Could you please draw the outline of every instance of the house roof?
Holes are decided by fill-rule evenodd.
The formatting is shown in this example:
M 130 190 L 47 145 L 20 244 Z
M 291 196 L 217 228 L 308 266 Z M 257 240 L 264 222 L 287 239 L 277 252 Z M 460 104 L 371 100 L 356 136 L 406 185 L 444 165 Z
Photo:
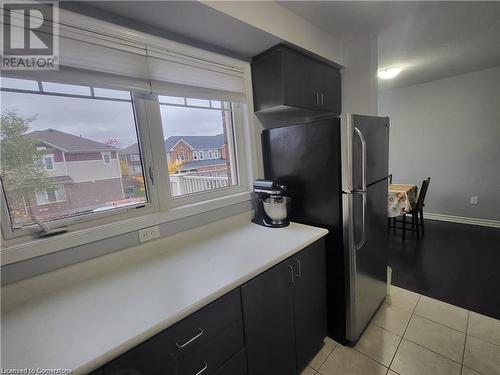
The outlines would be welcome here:
M 199 160 L 183 164 L 180 168 L 179 171 L 184 171 L 195 170 L 202 167 L 207 167 L 221 165 L 227 165 L 227 160 L 223 159 L 206 159 L 204 160 Z
M 49 145 L 66 152 L 90 152 L 113 151 L 119 150 L 117 148 L 112 146 L 79 136 L 74 135 L 53 129 L 49 128 L 49 129 L 33 131 L 25 135 L 39 140 Z
M 219 135 L 207 136 L 174 136 L 168 137 L 165 141 L 165 146 L 166 150 L 171 150 L 181 139 L 195 150 L 218 149 L 222 148 L 225 142 L 224 139 L 224 134 L 217 134 Z
M 121 151 L 122 154 L 131 154 L 131 155 L 135 154 L 139 154 L 139 148 L 137 143 L 135 143 L 127 147 L 122 150 Z

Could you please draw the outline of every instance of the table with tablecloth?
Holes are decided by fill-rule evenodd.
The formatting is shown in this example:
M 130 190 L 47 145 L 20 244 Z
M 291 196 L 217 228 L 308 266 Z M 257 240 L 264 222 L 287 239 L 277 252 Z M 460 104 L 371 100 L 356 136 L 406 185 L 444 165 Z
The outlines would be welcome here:
M 417 201 L 418 195 L 418 187 L 413 184 L 390 184 L 388 188 L 388 217 L 396 217 L 409 212 L 415 205 Z

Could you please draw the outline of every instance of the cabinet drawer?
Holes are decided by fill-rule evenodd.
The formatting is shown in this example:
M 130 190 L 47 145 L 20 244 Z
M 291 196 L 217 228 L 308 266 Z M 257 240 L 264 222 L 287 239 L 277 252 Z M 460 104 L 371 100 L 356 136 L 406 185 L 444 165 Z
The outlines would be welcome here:
M 178 362 L 178 375 L 192 375 L 200 373 L 203 370 L 202 374 L 211 374 L 229 359 L 244 347 L 243 324 L 242 319 L 232 324 L 210 340 L 199 344 L 195 346 L 189 351 L 181 355 L 177 358 Z
M 241 324 L 242 318 L 240 296 L 240 290 L 236 289 L 203 308 L 176 324 L 127 352 L 104 366 L 104 375 L 117 374 L 148 374 L 180 375 L 179 366 L 184 363 L 186 358 L 205 360 L 202 354 L 210 349 L 210 361 L 222 363 L 243 346 L 237 343 L 237 335 L 243 343 L 243 334 Z M 234 345 L 234 352 L 227 354 L 224 344 L 219 342 L 219 337 L 227 337 L 228 342 Z M 221 353 L 213 353 L 219 349 Z M 191 374 L 196 374 L 200 369 Z M 211 348 L 211 345 L 219 347 Z
M 189 351 L 199 345 L 203 345 L 220 333 L 227 327 L 238 321 L 242 320 L 240 296 L 239 290 L 235 290 L 224 296 L 179 322 L 162 333 L 165 337 L 169 351 L 173 353 L 177 356 Z
M 214 375 L 247 375 L 246 362 L 246 353 L 245 349 L 243 349 L 235 355 L 215 372 Z

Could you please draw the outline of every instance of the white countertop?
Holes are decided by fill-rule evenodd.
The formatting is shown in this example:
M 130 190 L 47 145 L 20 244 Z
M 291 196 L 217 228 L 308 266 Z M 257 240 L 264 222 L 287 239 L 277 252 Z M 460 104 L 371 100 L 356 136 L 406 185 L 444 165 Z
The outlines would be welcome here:
M 77 374 L 90 372 L 152 336 L 177 322 L 327 234 L 327 230 L 294 223 L 285 228 L 265 228 L 249 222 L 251 216 L 247 213 L 84 262 L 16 283 L 2 288 L 2 310 L 1 333 L 2 337 L 1 364 L 3 368 L 71 368 Z

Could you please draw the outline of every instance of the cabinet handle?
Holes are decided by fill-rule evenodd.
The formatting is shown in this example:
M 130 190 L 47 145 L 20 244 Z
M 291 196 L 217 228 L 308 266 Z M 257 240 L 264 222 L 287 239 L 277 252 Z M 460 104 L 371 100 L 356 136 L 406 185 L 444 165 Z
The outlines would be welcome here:
M 292 283 L 293 285 L 294 279 L 294 270 L 292 266 L 290 265 L 288 265 L 289 268 L 291 272 L 290 271 L 291 278 L 290 283 Z
M 320 99 L 318 91 L 316 94 L 316 105 L 319 105 L 320 103 Z
M 325 104 L 324 103 L 324 93 L 321 93 L 321 105 Z
M 201 336 L 202 336 L 204 332 L 202 328 L 199 328 L 199 333 L 197 334 L 193 337 L 187 341 L 183 344 L 180 344 L 176 343 L 177 348 L 180 349 L 184 348 L 185 347 L 197 339 Z
M 297 264 L 297 275 L 296 275 L 299 279 L 301 276 L 301 264 L 300 260 L 294 259 L 294 260 Z
M 199 375 L 203 373 L 208 367 L 208 365 L 204 360 L 203 363 L 204 367 L 195 374 L 193 375 Z

